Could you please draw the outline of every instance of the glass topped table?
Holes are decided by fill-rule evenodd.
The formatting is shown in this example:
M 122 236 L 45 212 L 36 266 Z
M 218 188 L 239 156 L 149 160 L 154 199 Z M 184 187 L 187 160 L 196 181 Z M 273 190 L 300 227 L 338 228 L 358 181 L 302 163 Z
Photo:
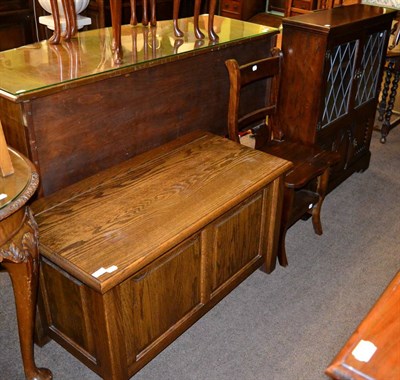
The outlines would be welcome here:
M 24 98 L 27 94 L 51 87 L 64 86 L 66 83 L 90 77 L 94 80 L 100 80 L 105 76 L 115 75 L 116 70 L 120 73 L 123 68 L 127 71 L 136 70 L 197 54 L 210 48 L 219 49 L 229 43 L 236 42 L 270 33 L 277 34 L 276 28 L 215 16 L 214 23 L 214 28 L 219 37 L 218 41 L 214 42 L 207 39 L 197 40 L 194 35 L 193 18 L 180 19 L 179 24 L 185 36 L 181 38 L 174 37 L 172 20 L 158 21 L 156 27 L 151 27 L 123 25 L 121 30 L 123 58 L 122 64 L 115 65 L 111 49 L 112 39 L 112 28 L 96 29 L 78 33 L 77 38 L 59 45 L 52 45 L 45 41 L 2 52 L 0 52 L 0 95 L 10 98 Z M 208 15 L 201 15 L 199 23 L 202 30 L 206 30 Z

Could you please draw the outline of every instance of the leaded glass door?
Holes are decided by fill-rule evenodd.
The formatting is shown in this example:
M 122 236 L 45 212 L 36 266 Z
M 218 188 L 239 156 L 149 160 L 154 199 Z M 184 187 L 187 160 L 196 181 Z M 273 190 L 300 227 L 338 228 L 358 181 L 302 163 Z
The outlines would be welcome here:
M 349 104 L 354 74 L 357 50 L 358 46 L 358 40 L 354 40 L 336 46 L 326 53 L 327 75 L 326 90 L 324 100 L 324 105 L 320 128 L 324 128 L 339 118 L 347 114 L 349 110 Z
M 386 31 L 379 31 L 369 35 L 364 46 L 360 69 L 357 74 L 358 79 L 359 79 L 356 96 L 355 106 L 358 107 L 375 98 L 379 83 L 379 76 L 382 62 L 382 58 L 386 44 Z

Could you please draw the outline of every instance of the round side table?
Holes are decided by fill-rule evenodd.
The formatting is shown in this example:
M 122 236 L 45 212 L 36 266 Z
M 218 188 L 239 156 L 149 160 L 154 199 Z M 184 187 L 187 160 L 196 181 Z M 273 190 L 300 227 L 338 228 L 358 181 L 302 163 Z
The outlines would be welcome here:
M 33 340 L 38 282 L 38 270 L 39 266 L 38 259 L 38 228 L 27 203 L 38 187 L 39 175 L 31 162 L 12 148 L 8 148 L 14 169 L 14 174 L 4 177 L 0 176 L 0 263 L 10 275 L 14 292 L 21 352 L 26 379 L 31 380 L 43 380 L 52 379 L 52 374 L 48 369 L 35 367 Z

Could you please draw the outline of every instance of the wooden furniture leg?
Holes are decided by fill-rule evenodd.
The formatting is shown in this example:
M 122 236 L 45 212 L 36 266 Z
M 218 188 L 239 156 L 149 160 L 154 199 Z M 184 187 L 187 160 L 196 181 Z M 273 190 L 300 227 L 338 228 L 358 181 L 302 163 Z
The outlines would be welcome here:
M 199 18 L 200 12 L 201 0 L 195 0 L 194 17 L 194 27 L 195 35 L 197 39 L 203 39 L 205 38 L 204 34 L 200 31 L 199 24 Z
M 62 4 L 64 9 L 65 19 L 66 25 L 64 37 L 65 41 L 70 41 L 71 38 L 76 34 L 77 30 L 77 24 L 75 8 L 74 0 L 62 0 Z
M 50 0 L 50 3 L 52 14 L 54 21 L 54 31 L 52 36 L 49 40 L 50 45 L 51 44 L 57 44 L 60 42 L 61 38 L 60 17 L 59 9 L 57 0 Z
M 178 24 L 179 12 L 180 4 L 180 0 L 174 0 L 173 5 L 173 21 L 174 33 L 176 37 L 183 37 L 184 33 L 180 30 Z
M 213 27 L 214 23 L 214 18 L 216 6 L 216 0 L 211 0 L 210 2 L 209 9 L 208 28 L 208 35 L 210 40 L 213 41 L 217 41 L 219 37 L 218 36 L 215 32 Z
M 311 211 L 313 227 L 316 234 L 321 235 L 323 233 L 320 215 L 321 215 L 321 211 L 322 205 L 326 195 L 329 179 L 330 167 L 328 167 L 321 176 L 317 177 L 317 192 L 319 196 L 318 203 L 313 207 Z
M 216 4 L 216 0 L 211 0 L 209 4 L 208 30 L 208 36 L 211 41 L 218 41 L 218 35 L 214 31 L 213 27 L 214 23 L 214 19 Z M 194 27 L 195 35 L 197 39 L 204 39 L 204 34 L 200 30 L 198 22 L 199 20 L 200 10 L 201 4 L 201 0 L 195 0 L 194 13 Z M 179 29 L 178 23 L 180 3 L 180 0 L 174 0 L 173 5 L 173 17 L 174 33 L 176 37 L 181 37 L 185 34 Z
M 388 66 L 385 70 L 385 78 L 382 91 L 381 99 L 379 103 L 378 110 L 378 120 L 383 122 L 384 118 L 385 112 L 387 105 L 387 99 L 388 97 L 391 80 L 392 70 L 393 63 L 389 62 Z
M 121 0 L 110 0 L 111 15 L 112 23 L 113 38 L 112 42 L 112 46 L 115 64 L 119 64 L 122 63 L 122 59 L 121 36 L 121 11 L 122 4 Z
M 277 255 L 280 266 L 286 267 L 288 265 L 288 261 L 286 253 L 285 243 L 287 230 L 288 230 L 291 217 L 291 213 L 294 201 L 295 192 L 292 188 L 285 187 L 283 195 L 283 202 L 285 206 L 282 210 L 279 238 L 278 244 L 278 250 Z
M 74 37 L 78 30 L 77 25 L 77 19 L 74 0 L 62 0 L 61 2 L 64 12 L 66 26 L 65 27 L 65 32 L 63 37 L 65 41 L 69 41 L 73 37 Z M 59 44 L 61 40 L 61 34 L 60 15 L 59 8 L 57 0 L 50 0 L 50 4 L 53 18 L 54 22 L 54 32 L 52 36 L 48 41 L 52 44 Z
M 134 26 L 136 26 L 138 22 L 137 20 L 136 11 L 136 0 L 130 0 L 131 13 L 130 24 Z
M 36 305 L 38 277 L 38 250 L 37 227 L 29 208 L 25 207 L 1 221 L 0 233 L 1 239 L 0 244 L 0 261 L 11 277 L 14 292 L 21 351 L 26 379 L 31 380 L 43 380 L 52 379 L 52 374 L 48 369 L 42 368 L 37 368 L 34 361 L 34 356 L 33 337 Z
M 391 118 L 393 111 L 399 81 L 400 77 L 400 71 L 396 66 L 396 62 L 389 62 L 387 70 L 387 76 L 391 75 L 391 74 L 394 69 L 394 76 L 393 80 L 391 84 L 389 99 L 387 105 L 381 130 L 381 142 L 384 143 L 386 142 L 386 139 L 389 132 L 395 125 L 391 125 Z

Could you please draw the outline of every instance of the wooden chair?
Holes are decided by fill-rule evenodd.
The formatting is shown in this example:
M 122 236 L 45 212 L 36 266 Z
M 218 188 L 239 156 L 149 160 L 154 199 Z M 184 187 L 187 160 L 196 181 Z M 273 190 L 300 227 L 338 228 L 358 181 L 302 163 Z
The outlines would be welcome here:
M 240 143 L 242 135 L 250 131 L 251 139 L 254 139 L 254 148 L 293 162 L 294 166 L 290 172 L 285 175 L 284 197 L 278 254 L 279 263 L 284 267 L 288 264 L 285 247 L 285 238 L 287 229 L 301 218 L 311 216 L 314 229 L 317 234 L 322 235 L 322 227 L 320 218 L 321 208 L 327 189 L 330 167 L 339 161 L 339 156 L 337 152 L 326 151 L 316 146 L 308 146 L 299 142 L 284 140 L 276 122 L 276 116 L 281 64 L 281 52 L 275 49 L 274 56 L 240 66 L 236 60 L 230 59 L 225 62 L 229 72 L 230 84 L 230 92 L 228 117 L 229 139 Z M 266 89 L 266 99 L 252 99 L 253 104 L 241 106 L 241 93 L 245 91 L 252 91 L 252 86 L 263 85 Z

